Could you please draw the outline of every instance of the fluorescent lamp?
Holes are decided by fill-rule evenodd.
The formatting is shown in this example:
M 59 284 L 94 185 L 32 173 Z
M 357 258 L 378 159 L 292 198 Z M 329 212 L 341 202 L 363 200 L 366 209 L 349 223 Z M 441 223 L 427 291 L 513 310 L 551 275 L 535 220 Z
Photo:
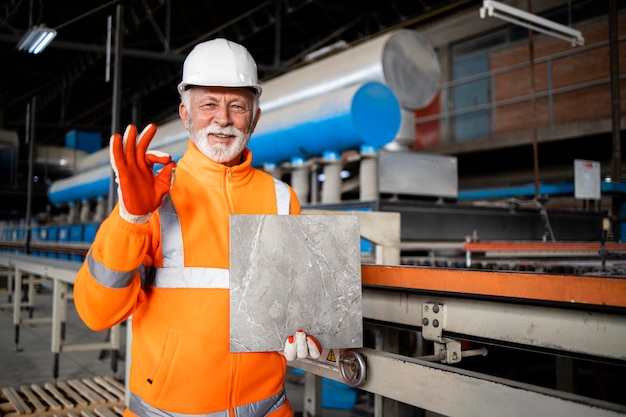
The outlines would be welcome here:
M 37 26 L 34 26 L 27 31 L 18 44 L 17 47 L 18 51 L 26 50 L 30 53 L 37 54 L 43 51 L 52 40 L 53 40 L 57 33 L 55 29 L 48 28 L 44 25 Z
M 486 16 L 497 17 L 503 20 L 570 42 L 573 46 L 577 45 L 581 46 L 585 43 L 581 32 L 566 26 L 538 16 L 534 14 L 515 8 L 499 2 L 488 0 L 484 0 L 483 5 L 480 9 L 480 17 L 484 19 Z
M 338 49 L 344 49 L 348 46 L 347 42 L 343 40 L 339 40 L 339 41 L 312 52 L 306 55 L 303 60 L 306 61 L 311 61 L 318 58 L 322 56 L 330 53 Z

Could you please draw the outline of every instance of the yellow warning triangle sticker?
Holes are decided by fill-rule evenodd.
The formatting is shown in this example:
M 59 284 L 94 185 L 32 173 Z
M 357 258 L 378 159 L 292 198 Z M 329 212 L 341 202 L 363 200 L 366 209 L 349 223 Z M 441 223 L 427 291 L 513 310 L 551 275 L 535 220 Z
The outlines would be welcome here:
M 326 359 L 327 361 L 336 362 L 336 358 L 335 357 L 334 352 L 332 349 L 330 350 L 329 351 Z

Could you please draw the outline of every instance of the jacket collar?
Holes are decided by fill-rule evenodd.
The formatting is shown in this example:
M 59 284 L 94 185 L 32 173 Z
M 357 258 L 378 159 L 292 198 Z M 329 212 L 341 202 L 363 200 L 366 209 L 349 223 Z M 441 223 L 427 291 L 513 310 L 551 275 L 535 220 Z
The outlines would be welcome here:
M 247 147 L 243 153 L 244 161 L 240 164 L 232 167 L 228 167 L 222 164 L 212 161 L 199 151 L 192 141 L 188 141 L 188 148 L 178 162 L 176 169 L 182 169 L 186 171 L 198 181 L 210 186 L 220 186 L 223 182 L 224 178 L 228 177 L 234 186 L 244 185 L 250 181 L 254 170 L 252 166 L 252 153 Z

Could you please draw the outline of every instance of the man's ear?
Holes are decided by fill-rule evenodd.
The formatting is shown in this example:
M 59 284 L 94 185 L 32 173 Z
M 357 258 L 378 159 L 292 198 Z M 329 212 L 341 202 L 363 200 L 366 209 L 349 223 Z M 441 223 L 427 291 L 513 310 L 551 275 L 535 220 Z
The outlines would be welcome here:
M 261 110 L 262 109 L 258 108 L 254 119 L 251 126 L 250 133 L 251 134 L 253 133 L 259 120 L 261 116 Z
M 187 128 L 188 130 L 188 111 L 186 107 L 183 103 L 180 103 L 179 106 L 179 116 L 183 122 L 186 130 Z

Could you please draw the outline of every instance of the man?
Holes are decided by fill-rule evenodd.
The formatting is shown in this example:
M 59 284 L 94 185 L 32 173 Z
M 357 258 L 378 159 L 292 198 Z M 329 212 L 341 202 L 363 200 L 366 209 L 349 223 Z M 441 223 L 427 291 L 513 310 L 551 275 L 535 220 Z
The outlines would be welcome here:
M 321 349 L 314 339 L 300 331 L 289 337 L 284 353 L 229 353 L 229 214 L 299 214 L 301 205 L 290 186 L 251 166 L 252 153 L 246 146 L 260 117 L 259 99 L 262 89 L 258 82 L 256 63 L 244 47 L 222 38 L 198 44 L 184 61 L 182 82 L 177 86 L 181 97 L 179 114 L 190 135 L 189 147 L 177 164 L 168 155 L 146 150 L 157 128 L 151 123 L 138 137 L 136 128 L 130 125 L 122 136 L 113 134 L 110 144 L 111 161 L 118 185 L 118 204 L 99 229 L 89 253 L 76 278 L 74 296 L 76 307 L 83 321 L 94 330 L 104 330 L 133 316 L 132 359 L 130 377 L 131 396 L 126 415 L 151 416 L 207 415 L 216 416 L 289 416 L 294 414 L 283 390 L 287 359 L 319 355 Z M 152 174 L 155 163 L 164 165 L 158 174 Z

